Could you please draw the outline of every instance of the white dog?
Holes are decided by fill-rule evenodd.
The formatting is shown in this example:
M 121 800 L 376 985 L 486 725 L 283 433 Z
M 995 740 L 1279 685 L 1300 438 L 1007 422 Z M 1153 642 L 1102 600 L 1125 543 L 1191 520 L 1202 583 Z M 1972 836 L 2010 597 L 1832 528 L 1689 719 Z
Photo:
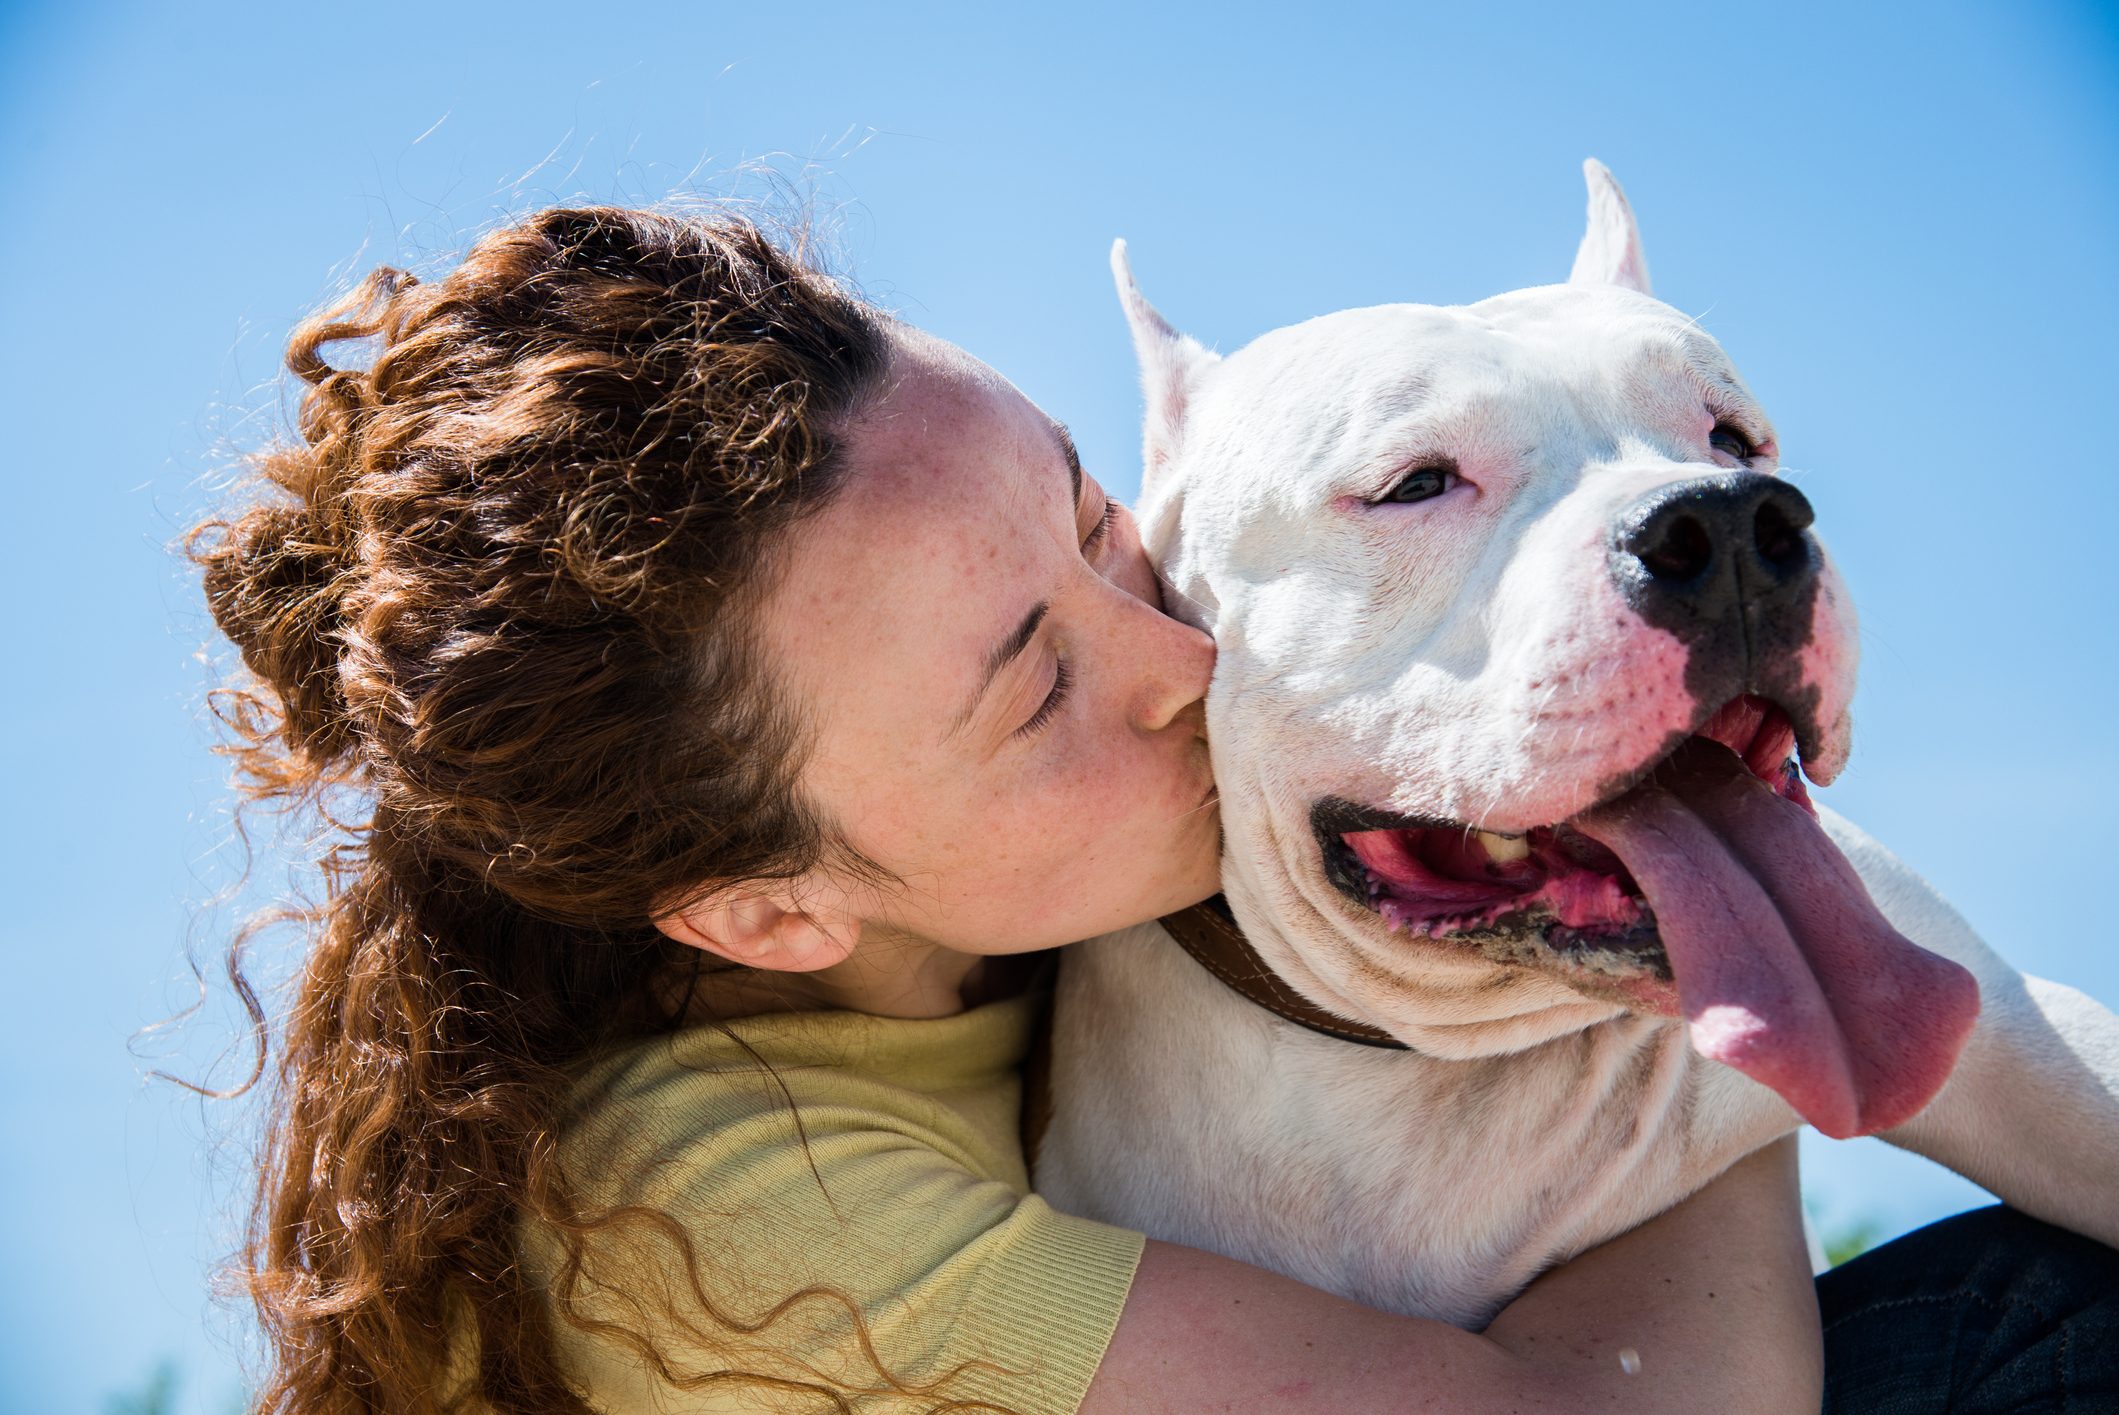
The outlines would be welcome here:
M 1376 1307 L 1479 1326 L 1542 1269 L 1651 1217 L 1805 1119 L 1832 1136 L 1873 1133 L 1939 1160 L 2030 1213 L 2119 1245 L 2119 1020 L 2080 993 L 2008 970 L 1924 882 L 1851 826 L 1810 806 L 1801 779 L 1827 783 L 1847 761 L 1855 647 L 1852 607 L 1809 527 L 1810 506 L 1779 478 L 1773 428 L 1714 339 L 1652 297 L 1632 215 L 1614 180 L 1590 162 L 1590 223 L 1569 282 L 1455 308 L 1404 305 L 1343 312 L 1271 333 L 1224 360 L 1168 327 L 1113 258 L 1148 390 L 1141 526 L 1178 609 L 1219 641 L 1208 719 L 1226 832 L 1224 893 L 1248 942 L 1177 943 L 1217 928 L 1199 911 L 1070 949 L 1060 986 L 1052 1075 L 1055 1108 L 1037 1156 L 1038 1186 L 1064 1208 L 1271 1267 Z

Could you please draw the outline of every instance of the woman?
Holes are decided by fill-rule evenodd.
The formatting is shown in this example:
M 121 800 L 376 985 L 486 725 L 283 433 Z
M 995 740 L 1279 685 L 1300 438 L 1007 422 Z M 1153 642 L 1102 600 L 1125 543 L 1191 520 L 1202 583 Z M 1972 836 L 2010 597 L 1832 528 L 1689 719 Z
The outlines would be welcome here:
M 1078 467 L 1064 433 L 988 369 L 867 309 L 740 222 L 597 209 L 542 212 L 486 238 L 437 285 L 384 271 L 294 335 L 289 365 L 309 386 L 298 443 L 257 458 L 271 498 L 194 539 L 212 610 L 262 684 L 224 712 L 253 797 L 366 811 L 324 860 L 331 886 L 291 999 L 247 1263 L 274 1360 L 261 1410 L 1184 1409 L 1814 1409 L 1819 1355 L 1787 1145 L 1752 1158 L 1673 1213 L 1541 1279 L 1481 1335 L 1368 1311 L 1260 1270 L 1054 1213 L 1029 1196 L 1012 1128 L 1032 1011 L 1020 955 L 1174 911 L 1215 890 L 1217 839 L 1200 717 L 1212 646 L 1165 615 L 1129 520 Z

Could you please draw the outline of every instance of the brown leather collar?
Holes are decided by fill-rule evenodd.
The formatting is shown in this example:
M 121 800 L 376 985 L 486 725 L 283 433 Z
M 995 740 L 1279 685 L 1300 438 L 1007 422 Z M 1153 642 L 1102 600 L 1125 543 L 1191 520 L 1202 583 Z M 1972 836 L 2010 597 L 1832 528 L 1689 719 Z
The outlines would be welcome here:
M 1160 919 L 1159 923 L 1194 960 L 1233 991 L 1282 1018 L 1319 1033 L 1369 1046 L 1401 1050 L 1411 1049 L 1384 1031 L 1327 1012 L 1298 995 L 1260 958 L 1244 936 L 1223 896 L 1216 895 L 1203 903 Z

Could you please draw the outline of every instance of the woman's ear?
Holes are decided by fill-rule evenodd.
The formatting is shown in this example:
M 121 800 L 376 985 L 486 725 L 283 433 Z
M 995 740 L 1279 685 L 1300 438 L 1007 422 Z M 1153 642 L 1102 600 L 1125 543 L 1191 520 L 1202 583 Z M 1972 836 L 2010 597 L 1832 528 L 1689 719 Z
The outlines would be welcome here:
M 862 923 L 839 894 L 806 881 L 788 881 L 761 887 L 732 887 L 690 901 L 656 918 L 655 925 L 670 938 L 748 967 L 786 972 L 811 972 L 843 962 L 858 943 Z

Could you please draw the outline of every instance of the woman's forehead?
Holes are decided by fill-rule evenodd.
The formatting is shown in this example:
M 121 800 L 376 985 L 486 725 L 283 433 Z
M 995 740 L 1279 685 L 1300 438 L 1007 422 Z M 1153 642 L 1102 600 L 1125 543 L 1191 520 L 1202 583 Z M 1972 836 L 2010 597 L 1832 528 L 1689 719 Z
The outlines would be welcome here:
M 1051 587 L 1056 549 L 1072 549 L 1073 476 L 1058 427 L 1014 388 L 977 361 L 941 341 L 920 336 L 902 339 L 884 389 L 847 430 L 841 442 L 844 484 L 824 511 L 796 526 L 762 618 L 767 650 L 826 727 L 850 714 L 883 728 L 885 718 L 930 716 L 941 704 L 953 710 L 995 644 Z
M 966 472 L 969 492 L 984 489 L 974 483 L 1026 470 L 1014 464 L 1034 448 L 1034 435 L 1050 421 L 1018 390 L 987 365 L 948 342 L 901 325 L 891 332 L 892 358 L 879 387 L 844 433 L 842 454 L 849 461 L 846 496 L 948 496 L 957 487 L 933 484 L 939 472 Z
M 1051 508 L 1071 516 L 1079 494 L 1079 477 L 1066 432 L 1012 385 L 963 351 L 927 336 L 903 336 L 882 390 L 843 433 L 840 446 L 843 481 L 830 507 L 804 529 L 810 541 L 875 540 L 886 525 L 909 537 L 869 547 L 888 558 L 922 546 L 945 550 L 951 538 L 979 542 L 991 556 L 1035 536 Z

